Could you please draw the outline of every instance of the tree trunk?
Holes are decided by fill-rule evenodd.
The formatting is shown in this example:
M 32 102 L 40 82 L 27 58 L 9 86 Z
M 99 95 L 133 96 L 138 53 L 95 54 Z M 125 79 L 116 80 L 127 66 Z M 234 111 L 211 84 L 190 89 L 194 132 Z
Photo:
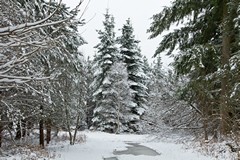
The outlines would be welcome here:
M 19 140 L 24 137 L 25 137 L 26 133 L 26 120 L 21 119 L 18 123 L 17 126 L 17 130 L 15 138 L 15 140 Z
M 39 123 L 39 127 L 40 137 L 39 136 L 40 140 L 39 138 L 40 143 L 39 143 L 42 148 L 44 148 L 44 121 L 41 119 Z
M 70 145 L 73 145 L 73 137 L 71 132 L 70 119 L 69 111 L 66 105 L 65 106 L 65 111 L 66 117 L 66 121 L 67 125 L 66 123 L 69 135 Z
M 3 136 L 2 138 L 3 134 L 2 136 L 3 129 L 3 125 L 2 127 L 1 122 L 0 123 L 0 149 L 2 146 L 2 140 Z
M 42 148 L 44 148 L 44 121 L 42 116 L 43 114 L 43 106 L 42 105 L 40 106 L 41 116 L 39 124 L 39 135 L 40 133 L 39 139 L 39 143 Z
M 73 146 L 75 144 L 77 133 L 80 121 L 80 113 L 78 113 L 77 118 L 76 125 L 73 138 Z
M 26 129 L 27 133 L 26 131 L 27 136 L 30 136 L 30 131 L 33 127 L 33 124 L 29 119 L 26 123 Z
M 87 106 L 86 109 L 87 107 L 86 116 L 87 128 L 89 129 L 92 125 L 93 111 L 93 105 L 94 107 L 93 101 L 92 103 L 89 99 L 86 106 Z
M 204 138 L 205 142 L 208 142 L 208 134 L 207 130 L 208 126 L 208 119 L 207 118 L 203 118 L 203 124 L 204 134 Z
M 21 139 L 22 135 L 21 125 L 21 121 L 20 120 L 17 124 L 16 132 L 17 131 L 16 133 L 15 140 L 17 140 Z
M 208 140 L 208 122 L 209 118 L 208 120 L 209 114 L 209 110 L 208 106 L 209 107 L 206 102 L 205 95 L 203 98 L 200 98 L 200 104 L 202 105 L 200 105 L 202 108 L 202 117 L 203 123 L 204 139 L 206 143 Z M 202 95 L 200 96 L 202 97 Z
M 48 119 L 46 123 L 46 128 L 47 132 L 46 135 L 47 133 L 46 137 L 47 143 L 48 145 L 51 140 L 51 127 L 52 123 L 51 125 L 51 119 Z
M 21 119 L 22 125 L 22 137 L 25 137 L 26 135 L 26 131 L 27 127 L 26 129 L 27 125 L 26 124 L 27 122 L 24 118 L 22 121 Z
M 229 81 L 228 83 L 229 77 L 229 67 L 230 67 L 229 63 L 231 51 L 231 46 L 230 48 L 231 42 L 231 36 L 230 31 L 231 33 L 230 26 L 230 16 L 229 16 L 227 0 L 224 0 L 223 3 L 223 31 L 222 50 L 221 62 L 223 73 L 221 81 L 221 88 L 220 107 L 220 131 L 221 135 L 226 135 L 230 130 L 230 128 L 231 124 L 229 123 L 231 119 L 232 118 L 228 115 L 231 111 L 228 101 L 229 95 L 228 97 L 229 91 Z
M 115 132 L 115 134 L 120 133 L 120 105 L 118 102 L 117 111 L 117 128 Z

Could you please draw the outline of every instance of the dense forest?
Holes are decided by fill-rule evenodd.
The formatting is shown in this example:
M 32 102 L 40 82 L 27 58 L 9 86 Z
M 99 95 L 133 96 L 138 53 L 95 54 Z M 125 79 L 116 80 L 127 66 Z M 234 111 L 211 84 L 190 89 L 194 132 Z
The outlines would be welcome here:
M 68 132 L 71 146 L 75 143 L 77 131 L 86 129 L 111 133 L 157 133 L 164 128 L 169 128 L 173 131 L 179 131 L 193 135 L 200 141 L 217 143 L 230 140 L 231 146 L 238 147 L 240 126 L 240 0 L 212 0 L 208 1 L 174 0 L 170 6 L 165 8 L 159 13 L 154 15 L 147 31 L 150 38 L 163 37 L 154 55 L 155 59 L 151 64 L 141 52 L 140 42 L 135 36 L 130 17 L 118 32 L 120 36 L 116 36 L 116 31 L 114 17 L 108 9 L 105 13 L 101 30 L 97 30 L 99 42 L 95 47 L 96 52 L 94 57 L 85 57 L 79 50 L 86 42 L 77 30 L 87 23 L 83 19 L 85 10 L 82 6 L 83 0 L 73 9 L 68 8 L 65 4 L 54 1 L 36 0 L 0 0 L 0 139 L 0 154 L 10 147 L 18 145 L 22 146 L 27 145 L 27 137 L 34 137 L 39 139 L 40 146 L 44 148 L 58 132 L 63 130 Z M 167 52 L 167 56 L 173 57 L 172 68 L 168 70 L 162 68 L 161 55 Z M 175 29 L 163 35 L 172 25 L 179 26 Z

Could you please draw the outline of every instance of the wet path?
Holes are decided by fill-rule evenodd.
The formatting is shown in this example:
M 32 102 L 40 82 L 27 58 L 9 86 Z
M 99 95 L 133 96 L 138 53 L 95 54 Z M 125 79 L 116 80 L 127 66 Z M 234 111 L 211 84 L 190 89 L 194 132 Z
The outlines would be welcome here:
M 141 155 L 148 156 L 158 156 L 161 154 L 152 149 L 143 145 L 141 145 L 138 143 L 125 143 L 130 146 L 127 146 L 127 150 L 119 151 L 116 150 L 112 153 L 117 156 L 118 155 L 132 155 L 137 156 Z M 118 158 L 116 157 L 111 157 L 107 158 L 104 158 L 104 160 L 118 160 Z
M 131 146 L 127 146 L 127 150 L 121 151 L 114 151 L 113 154 L 116 155 L 132 155 L 137 156 L 141 155 L 152 156 L 156 156 L 160 155 L 159 153 L 152 149 L 148 147 L 141 145 L 138 143 L 126 143 Z

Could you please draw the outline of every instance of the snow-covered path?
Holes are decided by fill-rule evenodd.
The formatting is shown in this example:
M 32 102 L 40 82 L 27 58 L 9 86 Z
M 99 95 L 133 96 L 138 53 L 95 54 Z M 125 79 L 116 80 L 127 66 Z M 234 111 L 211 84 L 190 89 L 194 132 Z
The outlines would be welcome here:
M 85 143 L 72 146 L 63 146 L 57 149 L 57 155 L 62 155 L 57 158 L 59 160 L 104 160 L 102 159 L 111 160 L 161 160 L 214 160 L 214 158 L 204 156 L 192 150 L 188 150 L 184 149 L 183 145 L 179 144 L 170 143 L 162 142 L 155 142 L 151 140 L 154 138 L 146 135 L 120 135 L 110 134 L 99 132 L 82 132 L 87 136 L 87 140 Z M 142 151 L 144 146 L 149 148 L 159 154 L 155 155 L 150 154 L 144 155 L 135 154 L 135 155 L 129 154 L 135 149 L 127 150 L 136 144 L 142 146 L 143 146 Z

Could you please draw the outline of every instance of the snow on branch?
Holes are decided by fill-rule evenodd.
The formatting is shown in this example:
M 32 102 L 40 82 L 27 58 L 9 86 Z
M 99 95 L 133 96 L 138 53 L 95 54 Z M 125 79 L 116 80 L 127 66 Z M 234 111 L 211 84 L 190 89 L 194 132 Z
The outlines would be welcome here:
M 49 26 L 51 26 L 72 20 L 76 15 L 76 14 L 79 10 L 79 8 L 82 4 L 84 0 L 81 0 L 77 6 L 70 12 L 74 14 L 73 15 L 67 18 L 62 20 L 45 23 L 46 22 L 52 18 L 56 13 L 59 10 L 62 0 L 60 0 L 60 1 L 57 7 L 50 15 L 43 19 L 35 22 L 30 23 L 26 23 L 13 26 L 2 27 L 2 29 L 0 26 L 0 36 L 12 35 L 21 34 L 28 32 L 28 31 L 44 27 Z M 83 15 L 85 11 L 84 9 L 84 11 L 80 17 L 81 19 Z
M 6 75 L 0 74 L 0 82 L 9 82 L 14 80 L 18 81 L 19 80 L 29 81 L 30 80 L 39 80 L 37 81 L 49 79 L 52 77 L 39 77 L 31 76 L 25 77 L 27 76 L 20 76 Z M 5 81 L 3 80 L 5 77 Z
M 6 27 L 0 27 L 0 58 L 1 56 L 0 63 L 0 83 L 5 83 L 5 85 L 8 83 L 19 83 L 17 84 L 28 82 L 34 80 L 38 81 L 53 78 L 44 76 L 42 78 L 39 74 L 35 75 L 32 72 L 30 76 L 24 75 L 22 77 L 20 73 L 16 74 L 16 68 L 23 66 L 31 59 L 32 55 L 40 53 L 39 50 L 45 48 L 51 47 L 52 43 L 54 43 L 62 39 L 62 35 L 57 34 L 57 36 L 51 34 L 59 32 L 61 28 L 60 24 L 73 25 L 75 24 L 76 17 L 80 10 L 80 7 L 84 0 L 81 0 L 77 6 L 69 12 L 70 14 L 66 17 L 58 17 L 61 18 L 57 20 L 53 18 L 54 15 L 58 16 L 56 12 L 60 10 L 62 0 L 60 0 L 56 7 L 52 12 L 53 13 L 48 12 L 48 16 L 40 20 L 33 22 L 28 22 L 16 25 L 10 25 Z M 43 28 L 45 27 L 52 27 L 53 30 L 52 33 L 45 34 Z M 57 25 L 59 27 L 53 27 Z M 25 51 L 29 51 L 26 54 Z M 82 17 L 83 13 L 80 18 Z
M 56 13 L 60 6 L 62 0 L 60 0 L 60 2 L 58 6 L 50 15 L 43 19 L 35 22 L 30 23 L 26 23 L 13 26 L 11 26 L 0 28 L 0 36 L 4 36 L 9 35 L 16 34 L 20 32 L 23 33 L 21 32 L 26 32 L 33 29 L 39 28 L 45 26 L 49 26 L 55 24 L 62 23 L 62 22 L 67 20 L 67 19 L 54 22 L 53 22 L 42 24 L 47 21 Z
M 39 50 L 41 48 L 37 48 L 32 51 L 28 53 L 26 53 L 20 56 L 19 58 L 13 57 L 13 59 L 6 62 L 1 65 L 0 66 L 0 75 L 3 74 L 7 73 L 8 71 L 12 69 L 15 65 L 23 63 L 26 61 L 27 61 L 27 57 L 33 54 Z

